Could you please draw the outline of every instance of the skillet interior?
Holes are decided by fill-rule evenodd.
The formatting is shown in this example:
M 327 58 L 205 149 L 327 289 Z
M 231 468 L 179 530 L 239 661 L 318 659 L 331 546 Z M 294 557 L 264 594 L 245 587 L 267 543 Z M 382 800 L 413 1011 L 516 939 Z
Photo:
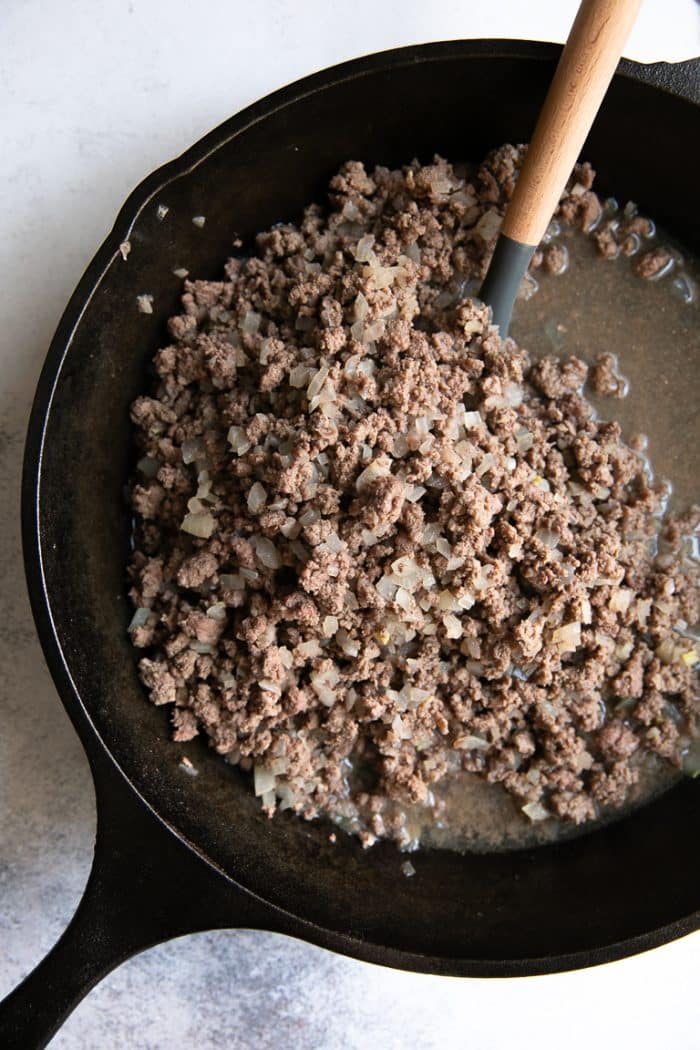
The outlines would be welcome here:
M 366 853 L 344 836 L 329 846 L 327 825 L 305 823 L 287 814 L 268 823 L 245 782 L 202 744 L 174 745 L 168 740 L 167 714 L 145 702 L 125 630 L 130 615 L 124 586 L 129 524 L 122 491 L 132 466 L 128 405 L 145 386 L 148 360 L 165 339 L 164 321 L 176 308 L 180 282 L 170 271 L 181 265 L 197 276 L 217 278 L 235 233 L 246 238 L 277 220 L 295 218 L 307 201 L 322 200 L 326 179 L 348 156 L 390 165 L 439 152 L 452 159 L 475 158 L 504 141 L 526 141 L 552 73 L 558 49 L 502 42 L 428 46 L 372 59 L 317 76 L 264 102 L 224 125 L 182 159 L 148 179 L 126 204 L 115 229 L 78 288 L 58 331 L 42 378 L 30 433 L 25 513 L 31 520 L 34 472 L 39 470 L 39 542 L 49 608 L 62 654 L 78 695 L 99 735 L 133 784 L 161 817 L 241 884 L 303 919 L 366 942 L 426 956 L 425 968 L 469 973 L 469 960 L 489 962 L 546 959 L 604 949 L 679 922 L 678 933 L 698 926 L 698 784 L 686 783 L 626 821 L 572 842 L 514 854 L 463 857 L 439 852 L 419 854 L 415 879 L 404 879 L 395 847 L 379 846 Z M 700 218 L 693 172 L 682 166 L 681 152 L 698 136 L 698 108 L 628 77 L 617 76 L 585 151 L 604 186 L 636 201 L 691 247 L 700 248 Z M 43 639 L 65 700 L 75 718 L 78 709 L 45 626 Z M 143 292 L 154 294 L 153 315 L 139 314 L 134 297 Z M 177 763 L 185 752 L 200 770 L 197 778 L 186 775 Z M 125 263 L 117 247 L 128 235 L 133 249 Z M 40 463 L 37 467 L 41 420 L 48 410 Z M 171 209 L 163 222 L 155 217 L 158 202 Z M 208 219 L 202 231 L 190 222 L 199 213 Z M 32 568 L 37 607 L 38 574 Z

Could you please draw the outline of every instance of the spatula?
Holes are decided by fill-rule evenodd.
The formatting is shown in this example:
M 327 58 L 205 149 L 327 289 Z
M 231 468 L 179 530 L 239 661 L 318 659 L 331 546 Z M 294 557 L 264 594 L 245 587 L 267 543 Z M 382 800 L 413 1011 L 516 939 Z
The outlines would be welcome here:
M 509 203 L 491 262 L 479 296 L 492 309 L 493 323 L 499 326 L 501 337 L 507 335 L 517 291 L 535 250 L 546 230 L 603 99 L 643 0 L 582 0 L 538 120 L 512 198 Z

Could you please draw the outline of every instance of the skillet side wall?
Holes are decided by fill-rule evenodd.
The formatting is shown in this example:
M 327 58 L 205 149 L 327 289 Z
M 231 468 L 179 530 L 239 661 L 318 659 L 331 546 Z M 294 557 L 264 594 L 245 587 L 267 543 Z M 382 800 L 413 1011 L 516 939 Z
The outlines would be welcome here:
M 526 141 L 552 74 L 557 48 L 501 42 L 490 47 L 457 43 L 409 50 L 419 61 L 376 56 L 352 65 L 362 73 L 336 83 L 334 70 L 311 79 L 316 88 L 294 100 L 295 87 L 282 92 L 288 104 L 275 110 L 279 94 L 252 109 L 265 115 L 245 129 L 245 112 L 208 137 L 218 145 L 191 170 L 192 154 L 168 167 L 161 190 L 155 177 L 146 181 L 153 196 L 141 209 L 136 191 L 128 261 L 117 252 L 132 217 L 123 212 L 106 250 L 91 267 L 59 329 L 42 382 L 44 391 L 68 344 L 48 414 L 40 473 L 39 515 L 41 552 L 49 603 L 63 655 L 88 716 L 122 769 L 157 813 L 242 885 L 305 920 L 376 945 L 435 958 L 437 969 L 461 972 L 460 960 L 524 960 L 596 950 L 688 918 L 699 907 L 697 825 L 699 785 L 686 783 L 623 823 L 559 846 L 507 855 L 466 856 L 438 852 L 419 854 L 415 879 L 404 879 L 395 847 L 382 845 L 367 852 L 341 834 L 337 846 L 328 844 L 328 825 L 305 823 L 287 814 L 268 822 L 243 778 L 198 742 L 175 746 L 168 739 L 167 714 L 146 703 L 125 629 L 130 616 L 124 580 L 129 528 L 123 488 L 134 464 L 127 407 L 147 385 L 148 362 L 166 341 L 165 319 L 177 310 L 180 283 L 171 270 L 183 265 L 196 277 L 218 278 L 236 233 L 246 239 L 275 221 L 297 218 L 308 201 L 322 201 L 328 177 L 348 157 L 392 165 L 439 152 L 451 159 L 476 159 L 503 141 Z M 637 202 L 691 247 L 700 247 L 700 216 L 693 174 L 681 154 L 697 138 L 698 108 L 629 78 L 616 78 L 583 155 L 598 169 L 600 186 Z M 138 313 L 136 295 L 153 294 L 153 315 Z M 195 779 L 178 767 L 180 755 L 187 754 L 200 771 Z M 155 217 L 158 202 L 170 208 L 162 223 Z M 94 287 L 71 338 L 67 332 Z M 206 215 L 204 230 L 192 225 L 193 215 Z M 78 703 L 62 689 L 69 710 Z

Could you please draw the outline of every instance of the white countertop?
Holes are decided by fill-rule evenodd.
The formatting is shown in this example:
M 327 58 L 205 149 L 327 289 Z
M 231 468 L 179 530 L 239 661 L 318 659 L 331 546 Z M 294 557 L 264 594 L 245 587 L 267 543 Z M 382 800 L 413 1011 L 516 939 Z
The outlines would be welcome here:
M 195 5 L 183 0 L 61 0 L 4 0 L 0 14 L 0 142 L 0 269 L 4 284 L 0 305 L 0 443 L 2 608 L 0 619 L 0 997 L 10 990 L 56 940 L 74 910 L 89 870 L 94 830 L 93 791 L 86 761 L 45 669 L 30 616 L 21 568 L 18 507 L 21 446 L 33 388 L 50 338 L 65 302 L 128 192 L 142 177 L 247 103 L 286 82 L 335 62 L 376 50 L 433 39 L 490 36 L 562 40 L 576 5 L 570 0 L 433 0 L 429 3 L 388 0 L 254 0 L 205 0 Z M 700 1010 L 696 984 L 700 966 L 700 934 L 610 966 L 558 976 L 501 981 L 435 978 L 378 969 L 273 934 L 219 932 L 188 937 L 145 952 L 113 973 L 82 1003 L 52 1044 L 65 1050 L 181 1048 L 348 1050 L 373 1044 L 385 1050 L 434 1050 L 466 1046 L 485 1050 L 621 1046 L 644 1050 L 700 1046 Z M 647 0 L 626 52 L 639 60 L 675 60 L 700 54 L 700 8 L 695 0 Z

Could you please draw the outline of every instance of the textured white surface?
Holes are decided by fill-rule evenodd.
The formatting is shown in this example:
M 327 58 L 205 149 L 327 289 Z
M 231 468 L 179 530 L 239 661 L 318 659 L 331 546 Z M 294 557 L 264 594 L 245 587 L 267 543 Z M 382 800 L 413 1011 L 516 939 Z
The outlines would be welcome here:
M 0 646 L 2 730 L 0 740 L 0 996 L 10 989 L 55 941 L 75 907 L 88 872 L 94 828 L 93 796 L 86 762 L 43 666 L 26 602 L 20 559 L 18 508 L 19 465 L 26 415 L 46 346 L 68 296 L 127 193 L 144 175 L 249 101 L 298 76 L 357 54 L 424 40 L 488 35 L 563 40 L 575 6 L 573 0 L 436 0 L 426 3 L 385 0 L 255 0 L 218 0 L 192 5 L 184 0 L 64 0 L 54 5 L 35 0 L 4 0 L 0 14 L 0 142 L 0 271 L 4 277 L 0 309 L 0 483 L 4 497 L 0 506 Z M 696 991 L 700 946 L 698 934 L 639 958 L 581 973 L 507 982 L 457 981 L 379 970 L 277 936 L 243 931 L 194 936 L 153 949 L 117 970 L 85 1000 L 52 1044 L 65 1050 L 123 1047 L 140 1050 L 169 1047 L 345 1050 L 375 1044 L 384 1050 L 467 1046 L 495 1050 L 508 1046 L 584 1048 L 593 1040 L 600 1046 L 697 1046 L 700 1015 Z M 678 59 L 700 53 L 700 10 L 694 0 L 648 0 L 626 53 L 641 60 Z

